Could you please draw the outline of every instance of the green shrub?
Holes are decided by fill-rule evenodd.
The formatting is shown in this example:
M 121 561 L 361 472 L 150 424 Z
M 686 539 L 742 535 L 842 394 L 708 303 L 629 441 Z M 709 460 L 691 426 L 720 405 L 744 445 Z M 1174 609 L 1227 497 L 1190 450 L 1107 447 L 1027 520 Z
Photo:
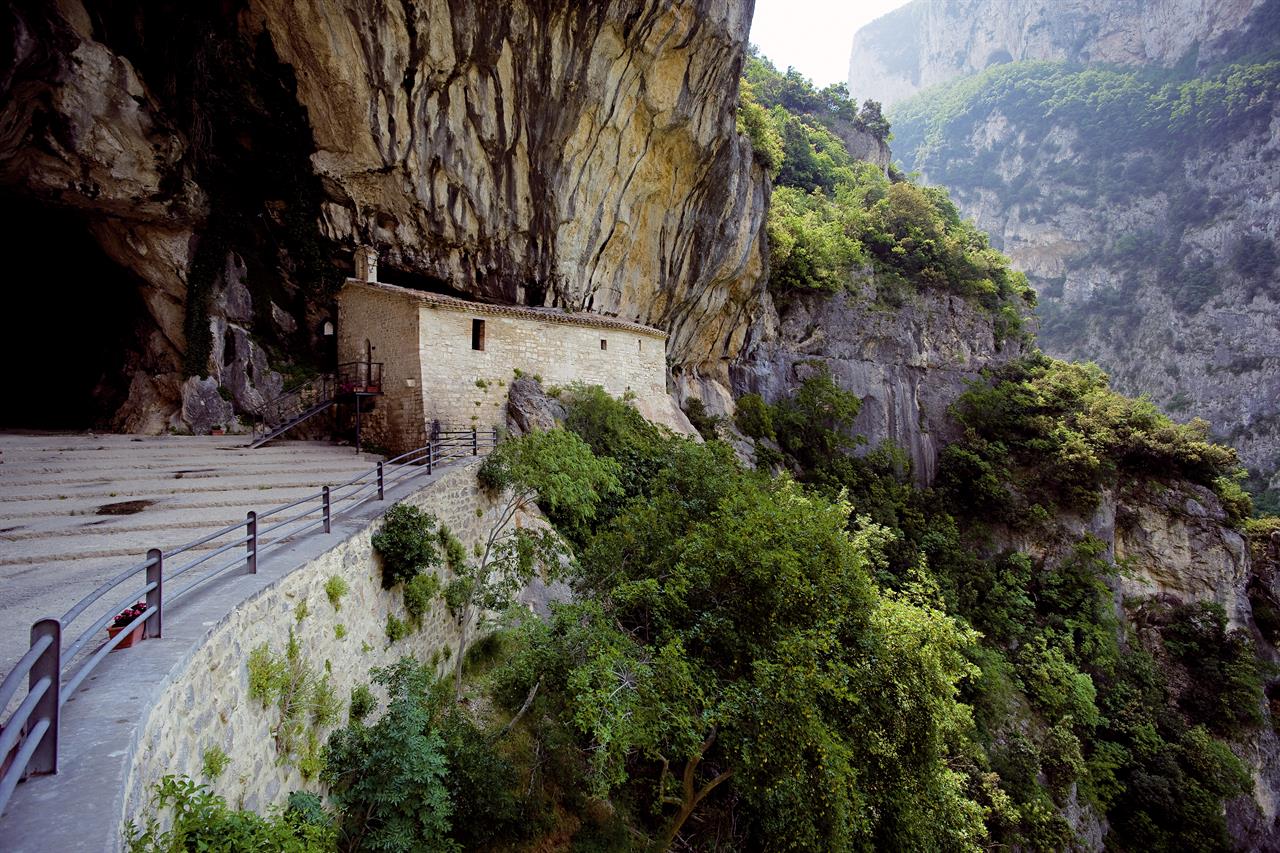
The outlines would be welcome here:
M 440 590 L 441 585 L 437 575 L 424 573 L 416 576 L 405 583 L 403 593 L 405 608 L 409 615 L 411 624 L 420 629 L 424 615 L 428 613 Z
M 368 684 L 360 684 L 352 689 L 350 703 L 349 718 L 353 721 L 364 721 L 377 707 L 377 701 Z
M 1100 722 L 1101 718 L 1095 703 L 1097 696 L 1092 679 L 1067 660 L 1061 649 L 1048 645 L 1043 635 L 1039 635 L 1020 649 L 1016 658 L 1018 675 L 1036 706 L 1050 721 L 1057 723 L 1070 718 L 1074 725 L 1090 730 Z
M 204 751 L 202 758 L 202 775 L 211 780 L 217 780 L 222 774 L 230 762 L 230 758 L 221 746 L 216 745 Z
M 433 673 L 406 657 L 392 666 L 374 670 L 373 679 L 388 690 L 389 704 L 385 713 L 370 727 L 357 718 L 331 735 L 325 748 L 325 766 L 321 776 L 338 811 L 342 837 L 355 840 L 362 849 L 443 851 L 456 849 L 449 837 L 454 807 L 447 784 L 448 768 L 444 739 L 432 727 L 432 711 L 428 700 L 434 680 Z
M 274 654 L 266 643 L 252 649 L 247 663 L 250 697 L 261 703 L 264 709 L 274 704 L 280 713 L 274 730 L 277 753 L 282 761 L 294 761 L 303 743 L 303 739 L 309 729 L 326 727 L 336 720 L 340 708 L 327 674 L 322 676 L 303 659 L 301 645 L 291 630 L 285 653 L 281 655 Z
M 528 837 L 533 829 L 522 798 L 518 795 L 520 779 L 514 764 L 495 749 L 491 734 L 481 729 L 459 709 L 455 707 L 442 713 L 437 723 L 448 768 L 444 781 L 453 806 L 451 838 L 466 850 L 491 850 L 505 842 Z
M 249 811 L 230 809 L 224 799 L 214 794 L 206 787 L 184 777 L 170 775 L 164 777 L 155 787 L 150 804 L 150 812 L 141 828 L 131 820 L 125 834 L 129 853 L 185 853 L 189 851 L 207 851 L 211 853 L 240 853 L 252 850 L 286 851 L 290 853 L 328 853 L 336 848 L 337 838 L 332 818 L 322 811 L 273 810 L 264 817 Z M 171 816 L 167 822 L 157 816 L 166 812 Z
M 771 408 L 759 394 L 750 393 L 737 398 L 734 418 L 737 428 L 745 435 L 754 439 L 777 439 L 772 418 Z
M 851 436 L 853 421 L 860 409 L 862 399 L 836 385 L 825 362 L 814 362 L 811 373 L 801 384 L 794 395 L 773 406 L 771 413 L 779 445 L 805 469 L 816 469 L 842 451 L 854 446 L 859 442 Z
M 1086 767 L 1082 753 L 1080 740 L 1072 730 L 1072 719 L 1068 716 L 1051 726 L 1045 736 L 1040 752 L 1042 767 L 1049 778 L 1052 789 L 1060 801 L 1070 786 L 1084 775 Z
M 1262 673 L 1252 639 L 1242 629 L 1228 630 L 1225 610 L 1217 602 L 1176 605 L 1169 614 L 1169 624 L 1161 630 L 1161 636 L 1170 655 L 1188 669 L 1190 676 L 1177 701 L 1193 722 L 1207 726 L 1217 734 L 1230 736 L 1258 728 L 1262 722 L 1263 690 Z
M 389 613 L 386 620 L 385 633 L 389 643 L 395 643 L 405 638 L 412 632 L 409 623 L 399 618 L 394 614 Z
M 705 441 L 711 441 L 719 438 L 718 429 L 724 418 L 718 415 L 714 415 L 708 412 L 702 400 L 695 398 L 690 398 L 685 405 L 684 412 L 695 429 Z
M 372 545 L 382 559 L 382 583 L 384 588 L 388 589 L 438 565 L 441 558 L 437 545 L 437 520 L 432 514 L 405 503 L 397 503 L 391 507 L 385 515 L 382 527 L 372 538 Z
M 349 586 L 343 577 L 337 575 L 333 575 L 327 580 L 324 588 L 327 597 L 336 612 L 340 610 L 342 597 L 346 595 L 349 590 Z

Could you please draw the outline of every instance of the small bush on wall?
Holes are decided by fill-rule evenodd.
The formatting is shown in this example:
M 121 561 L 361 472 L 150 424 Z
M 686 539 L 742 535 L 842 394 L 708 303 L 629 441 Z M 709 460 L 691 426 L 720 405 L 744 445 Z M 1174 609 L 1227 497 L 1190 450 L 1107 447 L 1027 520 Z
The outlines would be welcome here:
M 397 503 L 387 512 L 382 528 L 372 538 L 372 545 L 382 559 L 382 586 L 388 589 L 440 564 L 441 559 L 436 531 L 438 521 L 433 515 L 418 508 L 404 503 Z

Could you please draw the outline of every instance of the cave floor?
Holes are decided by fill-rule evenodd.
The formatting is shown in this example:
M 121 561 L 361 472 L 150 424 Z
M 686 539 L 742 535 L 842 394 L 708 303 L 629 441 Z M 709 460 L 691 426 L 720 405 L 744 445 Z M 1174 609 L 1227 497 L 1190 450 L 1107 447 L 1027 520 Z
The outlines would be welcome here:
M 252 451 L 245 447 L 247 436 L 190 437 L 0 432 L 0 678 L 28 649 L 31 622 L 49 616 L 58 617 L 107 578 L 144 559 L 149 548 L 170 549 L 222 527 L 244 520 L 248 510 L 262 511 L 292 501 L 370 469 L 380 457 L 325 442 L 281 440 Z M 63 644 L 70 643 L 106 605 L 98 604 L 72 626 Z M 123 586 L 109 598 L 124 597 L 128 590 Z

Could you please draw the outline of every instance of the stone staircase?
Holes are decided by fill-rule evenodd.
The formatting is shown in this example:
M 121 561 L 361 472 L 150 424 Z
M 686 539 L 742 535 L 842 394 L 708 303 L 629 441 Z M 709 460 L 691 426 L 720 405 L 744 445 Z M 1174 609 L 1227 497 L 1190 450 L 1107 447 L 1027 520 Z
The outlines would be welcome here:
M 0 590 L 0 672 L 6 672 L 28 648 L 30 624 L 43 616 L 57 616 L 109 577 L 144 558 L 149 548 L 169 549 L 227 525 L 243 521 L 249 509 L 261 510 L 287 503 L 373 468 L 378 457 L 322 442 L 280 441 L 255 451 L 244 446 L 244 436 L 198 437 L 143 437 L 120 435 L 25 435 L 0 432 Z

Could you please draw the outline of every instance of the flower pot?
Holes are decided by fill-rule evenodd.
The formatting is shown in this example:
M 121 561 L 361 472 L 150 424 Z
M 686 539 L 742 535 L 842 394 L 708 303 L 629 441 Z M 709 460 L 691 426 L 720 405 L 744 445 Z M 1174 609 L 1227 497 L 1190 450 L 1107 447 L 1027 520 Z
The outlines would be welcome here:
M 129 648 L 143 640 L 143 624 L 140 624 L 130 631 L 129 636 L 120 642 L 112 651 L 116 651 Z M 113 638 L 118 634 L 126 629 L 119 627 L 107 627 L 109 638 Z

